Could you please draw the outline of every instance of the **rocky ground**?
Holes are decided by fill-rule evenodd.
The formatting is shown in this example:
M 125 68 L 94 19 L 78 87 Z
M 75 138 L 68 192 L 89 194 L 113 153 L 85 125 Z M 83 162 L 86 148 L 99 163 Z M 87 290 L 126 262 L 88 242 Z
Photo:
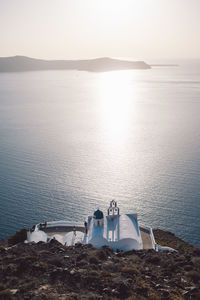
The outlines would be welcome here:
M 100 249 L 96 249 L 91 245 L 84 245 L 78 244 L 73 247 L 66 247 L 54 240 L 47 244 L 42 242 L 27 244 L 22 243 L 27 232 L 22 231 L 9 239 L 0 242 L 0 299 L 117 299 L 200 299 L 200 250 L 179 239 L 170 233 L 159 230 L 154 231 L 156 240 L 161 244 L 176 248 L 179 252 L 167 252 L 157 253 L 152 250 L 135 251 L 114 253 L 109 247 L 104 247 Z

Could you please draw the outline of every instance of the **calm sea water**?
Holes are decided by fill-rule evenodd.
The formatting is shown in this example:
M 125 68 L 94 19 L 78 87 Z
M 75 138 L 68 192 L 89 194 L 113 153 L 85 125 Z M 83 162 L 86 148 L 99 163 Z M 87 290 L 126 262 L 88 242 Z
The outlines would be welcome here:
M 85 216 L 92 213 L 98 207 L 105 211 L 112 199 L 116 200 L 123 213 L 138 211 L 140 223 L 172 231 L 180 237 L 200 247 L 200 64 L 183 64 L 179 67 L 154 68 L 150 70 L 123 71 L 103 73 L 93 73 L 73 71 L 49 71 L 0 74 L 0 238 L 6 237 L 23 227 L 28 227 L 39 222 L 64 219 L 69 221 L 73 220 L 83 222 Z

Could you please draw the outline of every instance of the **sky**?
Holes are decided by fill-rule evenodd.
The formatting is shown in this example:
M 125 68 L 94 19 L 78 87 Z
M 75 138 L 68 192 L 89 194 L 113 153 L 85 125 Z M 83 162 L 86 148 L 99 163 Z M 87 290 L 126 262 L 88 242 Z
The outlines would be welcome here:
M 103 57 L 124 57 L 136 59 L 183 59 L 187 58 L 200 59 L 200 0 L 0 0 L 0 56 L 5 56 L 24 55 L 37 58 L 56 59 L 73 59 Z

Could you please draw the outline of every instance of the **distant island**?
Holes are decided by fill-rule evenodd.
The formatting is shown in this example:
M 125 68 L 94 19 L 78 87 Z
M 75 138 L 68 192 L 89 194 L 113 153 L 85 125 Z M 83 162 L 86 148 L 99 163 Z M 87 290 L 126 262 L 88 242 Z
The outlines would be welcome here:
M 139 69 L 149 69 L 152 67 L 143 61 L 127 61 L 109 58 L 101 58 L 85 60 L 45 60 L 32 58 L 24 56 L 14 56 L 12 57 L 0 57 L 0 72 L 23 72 L 28 71 L 51 70 L 77 70 L 95 72 L 103 72 L 116 70 Z
M 152 64 L 149 66 L 154 67 L 179 67 L 179 65 L 177 64 Z

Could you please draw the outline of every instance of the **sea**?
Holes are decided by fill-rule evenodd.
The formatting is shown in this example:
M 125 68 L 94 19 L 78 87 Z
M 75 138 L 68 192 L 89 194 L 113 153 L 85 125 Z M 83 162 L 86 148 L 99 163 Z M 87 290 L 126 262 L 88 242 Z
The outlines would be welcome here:
M 117 201 L 121 213 L 137 212 L 140 223 L 173 232 L 179 237 L 200 248 L 200 61 L 178 61 L 179 66 L 158 66 L 148 70 L 115 71 L 96 73 L 81 71 L 43 71 L 12 73 L 0 73 L 0 239 L 8 237 L 22 228 L 28 228 L 40 222 L 62 220 L 84 222 L 85 217 L 92 214 L 97 207 L 106 214 L 111 199 Z

